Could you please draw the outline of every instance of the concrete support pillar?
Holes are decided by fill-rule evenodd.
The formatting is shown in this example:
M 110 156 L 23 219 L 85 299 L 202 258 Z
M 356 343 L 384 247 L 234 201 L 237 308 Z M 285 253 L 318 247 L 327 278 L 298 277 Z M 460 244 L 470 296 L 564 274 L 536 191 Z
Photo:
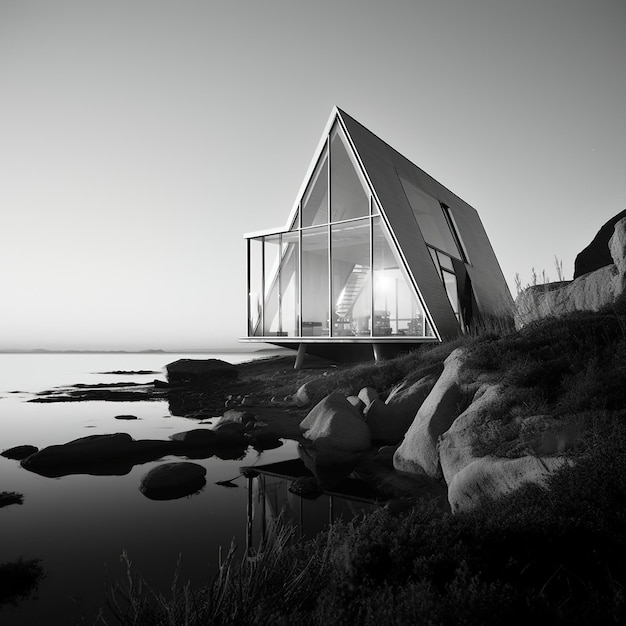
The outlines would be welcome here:
M 294 366 L 294 369 L 297 370 L 301 369 L 303 364 L 306 351 L 306 343 L 300 343 L 299 345 L 297 354 Z

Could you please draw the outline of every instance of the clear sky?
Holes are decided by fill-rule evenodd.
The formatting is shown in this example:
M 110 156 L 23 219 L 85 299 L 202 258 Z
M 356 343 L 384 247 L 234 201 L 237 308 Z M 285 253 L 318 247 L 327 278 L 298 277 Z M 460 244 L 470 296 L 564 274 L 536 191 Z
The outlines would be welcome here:
M 574 258 L 606 220 L 626 207 L 626 2 L 615 0 L 0 0 L 0 348 L 190 349 L 235 347 L 245 331 L 245 232 L 284 225 L 333 105 L 339 106 L 478 210 L 513 293 L 515 273 L 528 282 L 533 267 L 555 279 L 554 254 L 562 260 L 566 278 L 572 277 Z

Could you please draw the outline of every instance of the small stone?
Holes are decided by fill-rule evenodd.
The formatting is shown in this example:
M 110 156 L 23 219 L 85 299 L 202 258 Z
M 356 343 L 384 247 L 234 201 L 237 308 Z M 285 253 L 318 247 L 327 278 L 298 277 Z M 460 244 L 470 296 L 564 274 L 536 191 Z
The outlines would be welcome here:
M 171 441 L 185 442 L 185 444 L 197 446 L 205 446 L 214 443 L 216 436 L 212 430 L 208 429 L 193 429 L 193 430 L 177 433 L 170 436 Z
M 122 420 L 137 420 L 138 418 L 137 416 L 131 415 L 118 415 L 113 419 Z

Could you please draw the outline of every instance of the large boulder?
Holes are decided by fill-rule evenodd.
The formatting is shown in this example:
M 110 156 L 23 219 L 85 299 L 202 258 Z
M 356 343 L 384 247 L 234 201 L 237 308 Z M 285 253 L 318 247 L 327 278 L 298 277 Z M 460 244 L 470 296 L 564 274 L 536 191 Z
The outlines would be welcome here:
M 197 492 L 206 484 L 206 469 L 201 465 L 190 462 L 174 462 L 161 464 L 151 470 L 141 478 L 140 491 L 147 497 L 154 500 L 166 500 L 184 497 Z
M 317 402 L 326 395 L 329 387 L 329 383 L 327 375 L 311 379 L 302 384 L 293 396 L 293 399 L 298 406 L 306 406 L 315 402 Z
M 369 429 L 356 408 L 339 392 L 333 392 L 322 400 L 312 409 L 301 423 L 300 427 L 304 432 L 304 437 L 318 446 L 327 446 L 349 452 L 361 452 L 369 449 L 371 444 L 371 437 Z
M 612 256 L 609 250 L 609 242 L 614 233 L 617 222 L 626 217 L 626 210 L 623 210 L 608 221 L 602 226 L 589 245 L 578 254 L 575 260 L 573 279 L 576 279 L 583 275 L 614 263 Z
M 433 388 L 438 377 L 434 375 L 429 375 L 411 384 L 403 382 L 391 391 L 385 402 L 379 399 L 374 399 L 364 410 L 365 419 L 370 429 L 373 440 L 386 444 L 395 444 L 401 441 L 415 418 L 417 412 Z
M 489 437 L 494 438 L 493 430 L 498 428 L 501 424 L 496 420 L 486 422 L 495 404 L 501 401 L 504 390 L 501 385 L 484 385 L 476 393 L 472 402 L 462 414 L 458 417 L 447 431 L 439 439 L 438 448 L 441 467 L 445 481 L 449 485 L 456 474 L 478 458 L 473 453 L 474 442 L 478 440 L 490 430 Z
M 126 475 L 135 464 L 157 459 L 172 452 L 172 442 L 156 440 L 135 440 L 127 433 L 116 433 L 83 437 L 61 445 L 54 445 L 44 448 L 22 460 L 21 464 L 24 468 L 44 476 L 58 477 L 70 474 L 116 475 Z
M 236 366 L 219 359 L 180 359 L 166 365 L 167 376 L 170 383 L 178 384 L 185 383 L 194 385 L 201 384 L 217 379 L 227 378 L 228 379 L 236 378 L 239 375 Z
M 561 420 L 549 415 L 518 416 L 510 420 L 492 419 L 498 405 L 503 403 L 507 390 L 501 385 L 484 385 L 479 389 L 470 405 L 455 421 L 449 430 L 440 437 L 438 447 L 443 476 L 449 486 L 456 475 L 472 463 L 480 458 L 474 454 L 474 443 L 488 440 L 502 442 L 512 439 L 518 443 L 523 440 L 525 451 L 535 457 L 553 456 L 562 454 L 577 443 L 580 433 L 575 423 Z
M 510 493 L 529 483 L 545 486 L 549 477 L 555 472 L 573 463 L 571 460 L 563 457 L 543 457 L 525 456 L 513 459 L 507 459 L 486 456 L 476 459 L 455 475 L 448 487 L 448 499 L 453 513 L 469 511 L 476 508 L 486 499 L 493 499 Z
M 597 311 L 606 306 L 614 304 L 624 295 L 626 288 L 626 217 L 616 222 L 613 233 L 608 242 L 608 250 L 612 262 L 597 269 L 581 275 L 571 282 L 532 286 L 518 295 L 515 304 L 515 325 L 519 328 L 535 320 L 550 316 L 560 316 L 576 311 Z
M 396 471 L 406 474 L 425 474 L 434 478 L 440 477 L 441 473 L 437 443 L 440 436 L 447 431 L 465 407 L 466 393 L 459 379 L 463 358 L 463 351 L 457 348 L 445 359 L 443 371 L 419 409 L 401 444 L 394 454 L 393 464 Z

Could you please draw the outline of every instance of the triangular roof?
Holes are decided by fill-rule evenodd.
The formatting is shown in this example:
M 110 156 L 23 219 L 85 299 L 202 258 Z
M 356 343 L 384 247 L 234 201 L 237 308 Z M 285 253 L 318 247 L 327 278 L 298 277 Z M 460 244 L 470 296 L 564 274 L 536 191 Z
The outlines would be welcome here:
M 445 319 L 450 318 L 441 309 L 451 308 L 438 283 L 436 289 L 430 289 L 440 279 L 432 264 L 426 262 L 428 252 L 399 178 L 401 174 L 426 193 L 448 207 L 461 237 L 463 246 L 468 258 L 467 269 L 478 305 L 482 312 L 499 313 L 510 313 L 512 298 L 498 261 L 476 210 L 343 111 L 337 108 L 333 115 L 339 116 L 369 178 L 384 213 L 413 274 L 419 267 L 418 279 L 422 294 L 442 333 L 447 335 L 449 324 Z
M 401 181 L 400 176 L 439 202 L 448 207 L 462 241 L 463 250 L 467 256 L 466 268 L 481 313 L 511 313 L 512 298 L 497 259 L 476 210 L 437 181 L 341 109 L 334 107 L 307 172 L 287 223 L 287 228 L 291 227 L 297 215 L 299 204 L 325 145 L 326 140 L 336 120 L 341 125 L 363 176 L 378 204 L 385 222 L 404 261 L 413 285 L 427 309 L 439 336 L 452 336 L 458 333 L 458 323 L 433 262 Z

